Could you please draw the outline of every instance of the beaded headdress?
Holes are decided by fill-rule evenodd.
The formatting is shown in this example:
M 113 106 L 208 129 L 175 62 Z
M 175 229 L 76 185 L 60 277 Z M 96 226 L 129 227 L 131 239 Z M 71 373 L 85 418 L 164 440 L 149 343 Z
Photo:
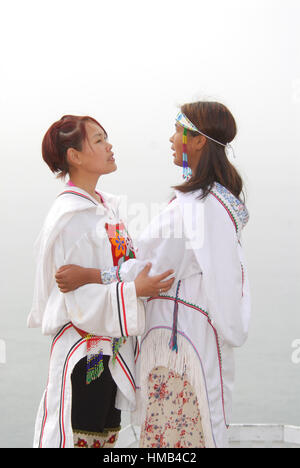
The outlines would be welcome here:
M 187 151 L 186 147 L 187 143 L 187 130 L 199 133 L 212 141 L 224 147 L 227 158 L 231 156 L 235 157 L 234 151 L 232 147 L 229 143 L 225 144 L 221 142 L 216 140 L 199 130 L 188 118 L 183 112 L 179 112 L 176 118 L 176 122 L 184 128 L 183 135 L 183 179 L 189 179 L 193 173 L 188 165 Z

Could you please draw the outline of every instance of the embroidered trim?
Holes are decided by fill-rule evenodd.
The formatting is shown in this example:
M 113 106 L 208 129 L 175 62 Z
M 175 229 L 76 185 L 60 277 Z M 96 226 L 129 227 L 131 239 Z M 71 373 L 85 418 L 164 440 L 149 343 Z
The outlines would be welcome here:
M 115 443 L 118 438 L 119 432 L 121 428 L 119 425 L 119 427 L 110 429 L 106 428 L 101 432 L 96 432 L 73 430 L 74 448 L 95 448 L 97 449 L 110 447 L 114 446 Z
M 135 252 L 132 240 L 129 235 L 122 221 L 120 223 L 114 224 L 110 224 L 106 223 L 105 228 L 111 245 L 111 249 L 113 261 L 114 266 L 121 266 L 122 263 L 127 260 L 135 257 Z
M 108 433 L 112 431 L 117 432 L 121 430 L 121 426 L 119 426 L 115 428 L 106 428 L 101 432 L 95 432 L 83 430 L 77 429 L 73 429 L 73 434 L 77 434 L 93 436 L 104 436 L 108 434 Z
M 49 379 L 50 369 L 50 365 L 49 367 L 48 376 L 45 394 L 44 401 L 44 411 L 43 418 L 41 426 L 41 432 L 39 442 L 39 448 L 42 448 L 42 441 L 44 433 L 45 426 L 48 414 L 47 407 L 47 398 Z M 73 324 L 69 322 L 61 329 L 59 331 L 53 339 L 53 340 L 50 353 L 50 359 L 51 361 L 51 356 L 55 345 L 57 342 L 68 329 L 72 328 Z
M 240 229 L 246 225 L 249 220 L 249 213 L 245 205 L 227 189 L 217 182 L 215 184 L 216 190 L 212 189 L 210 192 L 222 205 L 226 210 L 235 226 L 236 232 L 239 233 Z
M 237 234 L 239 230 L 238 222 L 236 220 L 234 215 L 230 209 L 223 201 L 219 196 L 217 196 L 219 195 L 212 190 L 211 191 L 210 193 L 222 204 L 222 206 L 225 208 L 229 215 L 235 227 Z
M 71 357 L 74 353 L 81 345 L 86 343 L 86 339 L 82 339 L 78 341 L 70 348 L 70 349 L 65 361 L 62 376 L 62 383 L 59 414 L 60 442 L 59 447 L 61 448 L 65 448 L 66 434 L 65 435 L 64 420 L 64 411 L 65 391 L 66 379 L 69 361 Z
M 123 310 L 123 314 L 124 322 L 126 337 L 130 336 L 128 334 L 127 324 L 126 315 L 125 303 L 124 296 L 124 282 L 122 282 L 121 285 L 121 295 Z
M 118 309 L 119 324 L 120 326 L 121 336 L 124 337 L 123 329 L 122 325 L 121 314 L 120 308 L 119 293 L 119 287 L 120 283 L 118 282 L 117 281 L 116 288 L 117 301 Z
M 111 428 L 105 428 L 104 430 L 108 432 L 116 432 L 121 430 L 121 426 L 117 426 L 119 427 Z
M 117 281 L 118 277 L 117 276 L 117 268 L 119 267 L 114 266 L 109 269 L 105 270 L 101 270 L 101 280 L 104 285 L 110 284 L 116 281 Z
M 124 292 L 124 282 L 117 282 L 116 287 L 117 298 L 118 312 L 119 320 L 121 335 L 123 337 L 127 337 L 129 336 L 127 326 L 126 309 L 125 305 Z M 121 311 L 121 305 L 122 307 L 122 314 Z
M 121 271 L 120 273 L 121 266 L 118 266 L 116 272 L 116 276 L 117 280 L 121 282 L 123 281 L 121 275 Z
M 65 194 L 72 194 L 86 199 L 90 201 L 96 206 L 97 206 L 97 203 L 95 202 L 90 198 L 80 193 L 74 191 L 68 190 L 66 191 L 65 191 L 58 195 L 58 197 Z
M 208 312 L 204 309 L 198 306 L 183 299 L 179 297 L 178 299 L 177 297 L 177 301 L 182 303 L 185 305 L 193 307 L 199 310 L 206 315 L 209 320 L 211 320 Z M 160 295 L 158 296 L 154 296 L 146 300 L 148 302 L 154 299 L 165 299 L 163 298 L 174 300 L 175 302 L 176 298 L 174 296 L 164 295 Z
M 249 213 L 244 203 L 242 202 L 235 196 L 226 188 L 219 183 L 217 182 L 215 183 L 217 190 L 224 198 L 234 211 L 239 219 L 243 227 L 246 225 L 249 220 Z
M 87 437 L 87 436 L 83 434 L 77 433 L 76 437 L 78 438 L 77 442 L 74 441 L 74 449 L 75 447 L 80 448 L 89 448 L 88 446 L 88 442 L 84 439 Z M 82 438 L 82 436 L 85 437 L 85 438 Z M 73 433 L 73 437 L 74 439 L 74 435 Z
M 136 392 L 136 384 L 132 374 L 128 366 L 122 356 L 121 356 L 119 352 L 117 356 L 116 355 L 116 360 L 119 364 L 127 377 L 134 391 Z

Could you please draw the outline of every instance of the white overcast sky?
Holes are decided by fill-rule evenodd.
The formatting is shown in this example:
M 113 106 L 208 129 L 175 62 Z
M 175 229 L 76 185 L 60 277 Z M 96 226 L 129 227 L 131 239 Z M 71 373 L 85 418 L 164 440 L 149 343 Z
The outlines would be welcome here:
M 278 243 L 289 223 L 295 222 L 299 181 L 299 126 L 300 104 L 299 23 L 300 4 L 298 0 L 210 0 L 117 1 L 87 0 L 15 1 L 1 2 L 0 17 L 1 66 L 0 109 L 0 141 L 2 169 L 1 190 L 3 216 L 4 258 L 10 254 L 9 246 L 29 247 L 41 224 L 47 210 L 60 186 L 41 159 L 40 149 L 42 137 L 51 123 L 67 113 L 88 114 L 99 120 L 108 131 L 119 168 L 117 172 L 100 180 L 98 188 L 115 193 L 128 194 L 130 201 L 147 203 L 165 201 L 171 185 L 181 180 L 181 171 L 172 165 L 169 137 L 172 133 L 178 106 L 183 103 L 206 98 L 219 100 L 227 105 L 236 117 L 239 133 L 234 143 L 237 165 L 245 179 L 249 207 L 256 222 L 249 223 L 248 234 L 252 236 L 249 249 L 256 251 L 258 239 L 270 237 L 269 218 L 280 222 L 274 235 Z M 19 225 L 25 228 L 21 239 Z M 278 203 L 288 211 L 278 210 Z M 266 211 L 266 196 L 269 200 Z

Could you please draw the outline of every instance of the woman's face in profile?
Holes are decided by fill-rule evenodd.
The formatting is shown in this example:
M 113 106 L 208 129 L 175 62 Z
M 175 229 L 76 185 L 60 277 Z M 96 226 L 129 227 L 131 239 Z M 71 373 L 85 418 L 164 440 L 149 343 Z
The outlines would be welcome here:
M 116 171 L 117 167 L 112 150 L 112 146 L 108 141 L 107 136 L 103 129 L 93 122 L 86 122 L 86 138 L 83 143 L 81 152 L 79 151 L 81 163 L 80 168 L 89 173 L 94 173 L 99 175 L 106 174 Z
M 171 149 L 174 150 L 173 156 L 174 160 L 173 159 L 174 164 L 178 166 L 182 166 L 183 164 L 182 160 L 183 148 L 183 128 L 181 125 L 175 124 L 175 132 L 169 141 L 173 144 L 172 145 Z

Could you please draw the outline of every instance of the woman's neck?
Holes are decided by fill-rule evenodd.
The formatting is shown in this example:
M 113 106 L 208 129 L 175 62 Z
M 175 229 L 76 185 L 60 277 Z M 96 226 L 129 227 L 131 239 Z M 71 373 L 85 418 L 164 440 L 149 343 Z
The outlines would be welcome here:
M 95 189 L 97 184 L 98 178 L 92 178 L 88 180 L 86 179 L 88 178 L 84 178 L 79 175 L 75 174 L 69 174 L 70 178 L 70 182 L 79 188 L 80 188 L 86 192 L 94 198 L 101 203 L 101 200 L 99 196 L 96 192 Z

